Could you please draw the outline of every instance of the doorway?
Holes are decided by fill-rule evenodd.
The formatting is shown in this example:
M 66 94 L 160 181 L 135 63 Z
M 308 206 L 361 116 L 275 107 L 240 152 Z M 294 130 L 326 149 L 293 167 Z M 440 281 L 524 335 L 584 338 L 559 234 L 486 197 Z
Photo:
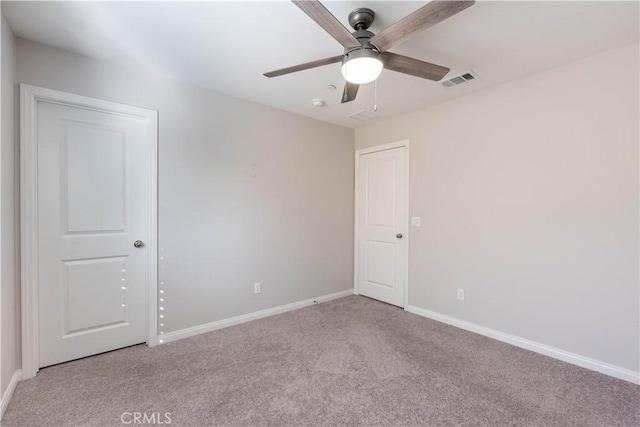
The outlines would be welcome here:
M 33 377 L 39 368 L 144 342 L 151 346 L 157 344 L 157 196 L 157 112 L 130 106 L 21 84 L 21 167 L 23 378 Z
M 391 304 L 405 308 L 407 303 L 408 245 L 408 212 L 409 140 L 356 151 L 355 216 L 355 292 Z

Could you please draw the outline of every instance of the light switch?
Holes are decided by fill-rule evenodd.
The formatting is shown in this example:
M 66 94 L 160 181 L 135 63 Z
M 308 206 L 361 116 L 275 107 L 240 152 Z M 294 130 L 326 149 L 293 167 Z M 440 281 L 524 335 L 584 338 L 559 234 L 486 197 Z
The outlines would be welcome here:
M 419 217 L 411 217 L 411 226 L 415 227 L 419 227 L 421 224 L 421 218 Z

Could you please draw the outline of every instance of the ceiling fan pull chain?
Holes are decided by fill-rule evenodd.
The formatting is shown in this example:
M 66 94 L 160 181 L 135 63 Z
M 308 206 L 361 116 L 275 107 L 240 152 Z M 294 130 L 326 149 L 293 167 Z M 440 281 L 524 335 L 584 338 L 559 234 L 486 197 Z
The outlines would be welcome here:
M 374 112 L 377 112 L 377 80 L 378 79 L 374 80 Z

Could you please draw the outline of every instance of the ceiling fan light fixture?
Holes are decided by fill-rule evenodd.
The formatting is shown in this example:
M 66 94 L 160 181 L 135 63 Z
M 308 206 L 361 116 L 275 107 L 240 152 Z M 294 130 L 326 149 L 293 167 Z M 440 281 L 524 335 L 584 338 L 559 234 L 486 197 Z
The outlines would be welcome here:
M 371 82 L 378 78 L 383 68 L 383 64 L 380 58 L 380 53 L 371 48 L 363 47 L 349 52 L 345 54 L 341 71 L 344 78 L 349 82 L 355 84 L 363 84 Z

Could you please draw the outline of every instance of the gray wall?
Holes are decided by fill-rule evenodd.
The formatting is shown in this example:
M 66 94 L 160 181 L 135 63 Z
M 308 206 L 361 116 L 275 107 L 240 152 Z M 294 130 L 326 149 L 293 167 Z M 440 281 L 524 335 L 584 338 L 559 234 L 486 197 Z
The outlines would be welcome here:
M 22 39 L 17 39 L 17 78 L 20 82 L 147 108 L 159 111 L 159 210 L 160 280 L 165 283 L 164 333 L 353 288 L 353 131 L 279 110 L 219 94 L 187 84 L 120 68 L 110 64 Z M 262 282 L 262 294 L 254 295 L 252 284 L 257 281 Z
M 422 227 L 410 229 L 409 304 L 575 353 L 635 371 L 639 371 L 639 228 L 638 147 L 639 135 L 638 44 L 632 45 L 394 119 L 370 124 L 356 131 L 356 149 L 406 139 L 410 139 L 410 216 L 422 216 Z M 456 288 L 465 288 L 465 302 L 456 300 Z
M 17 116 L 14 112 L 17 95 L 14 91 L 15 53 L 15 40 L 4 14 L 2 14 L 1 47 L 1 118 L 0 161 L 0 283 L 0 348 L 0 396 L 4 396 L 7 387 L 14 373 L 20 366 L 20 323 L 19 276 L 18 187 L 18 156 L 19 152 L 14 132 L 14 121 Z

